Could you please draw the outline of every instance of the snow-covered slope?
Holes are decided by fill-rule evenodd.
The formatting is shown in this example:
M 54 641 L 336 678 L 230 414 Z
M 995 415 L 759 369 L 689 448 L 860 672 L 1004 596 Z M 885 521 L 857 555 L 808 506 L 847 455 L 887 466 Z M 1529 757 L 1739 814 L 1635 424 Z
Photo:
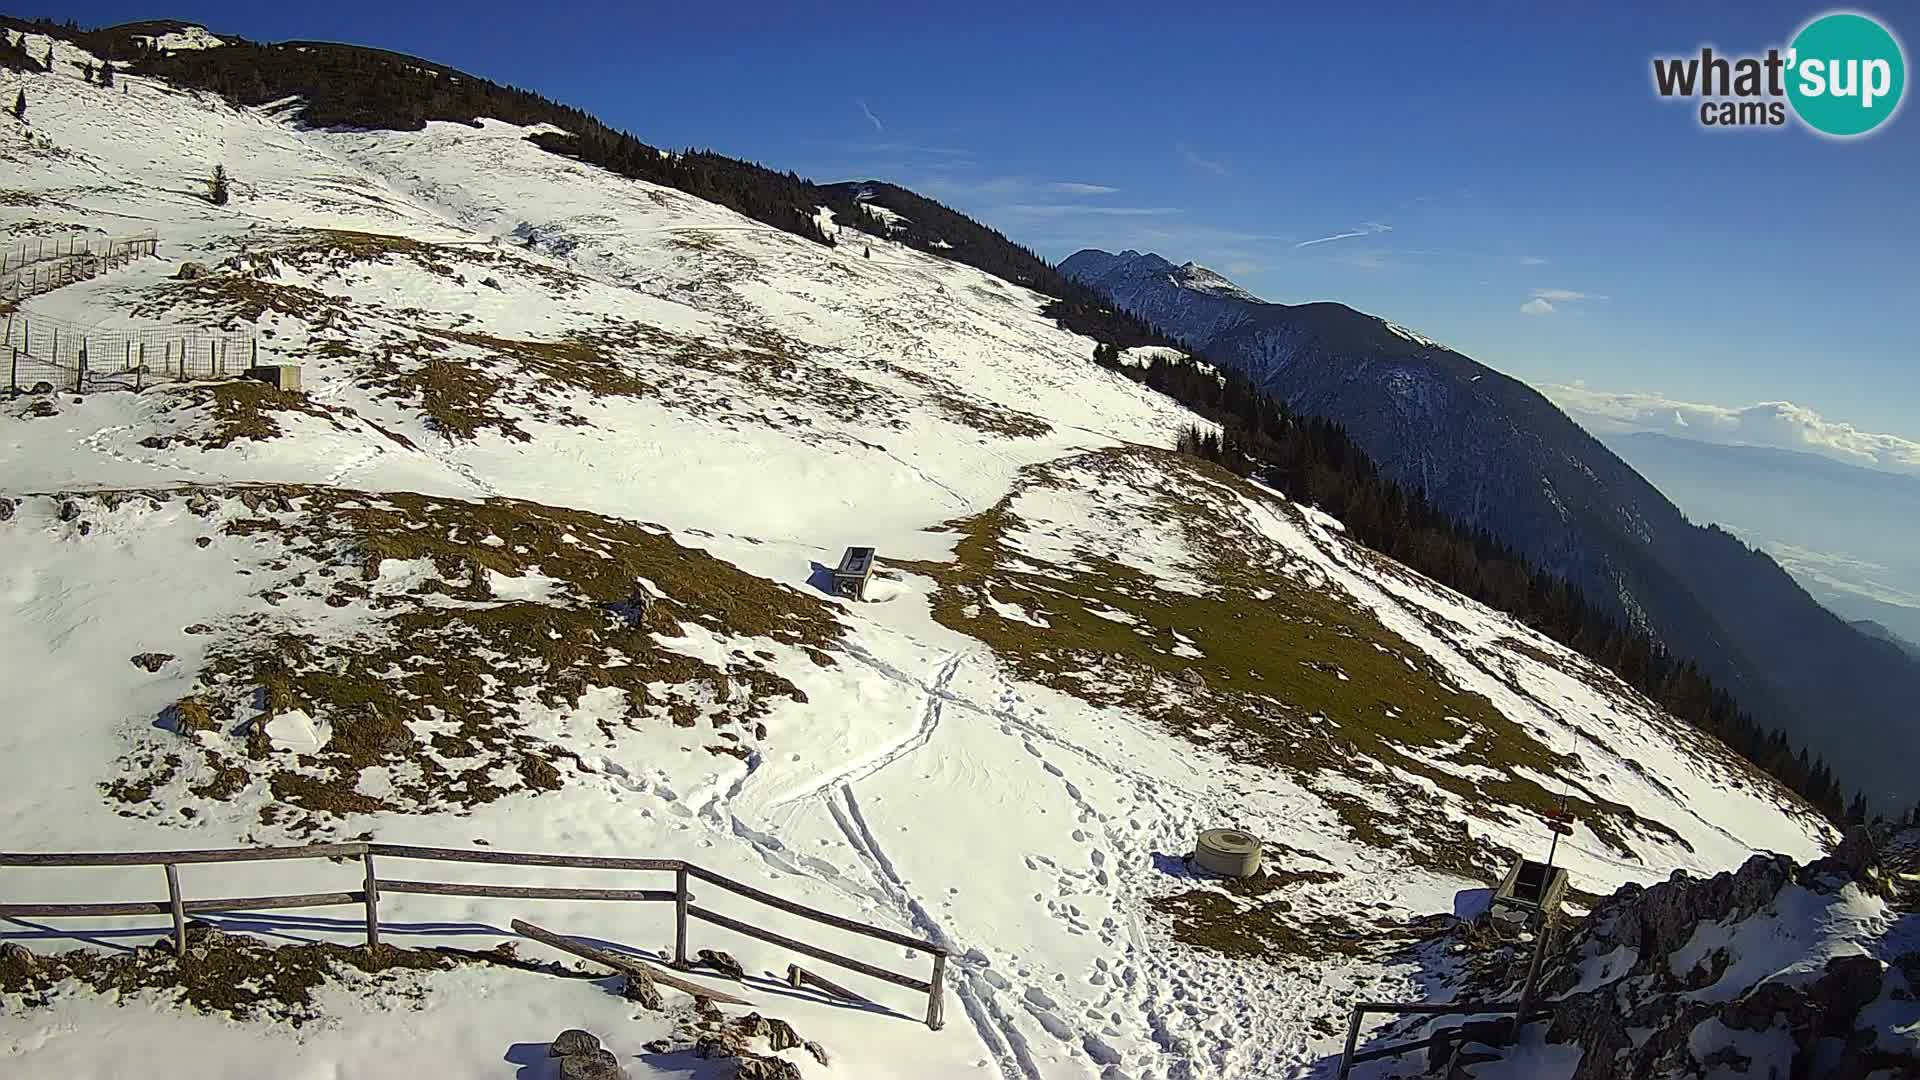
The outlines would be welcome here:
M 953 950 L 945 1031 L 784 991 L 784 952 L 704 926 L 696 946 L 732 950 L 760 980 L 748 991 L 830 1053 L 781 1052 L 803 1076 L 1218 1077 L 1301 1075 L 1327 1063 L 1349 996 L 1416 996 L 1421 974 L 1403 953 L 1418 916 L 1447 909 L 1541 837 L 1534 815 L 1568 792 L 1582 830 L 1561 852 L 1583 892 L 1738 864 L 1756 849 L 1814 855 L 1829 830 L 1776 788 L 1570 651 L 1348 542 L 1337 521 L 1168 450 L 1193 416 L 1091 359 L 1094 344 L 1042 318 L 1039 295 L 878 238 L 831 250 L 683 195 L 546 154 L 501 122 L 374 133 L 301 129 L 292 105 L 249 111 L 132 76 L 108 93 L 67 74 L 0 77 L 0 96 L 26 86 L 31 130 L 8 134 L 0 229 L 9 239 L 72 229 L 158 232 L 162 256 L 24 302 L 22 315 L 107 331 L 217 329 L 258 335 L 263 359 L 303 366 L 303 397 L 232 382 L 26 398 L 0 406 L 0 806 L 9 850 L 163 849 L 373 835 L 390 842 L 688 858 L 803 902 L 930 937 Z M 639 1050 L 663 1029 L 592 985 L 491 968 L 410 974 L 384 1009 L 334 994 L 310 1021 L 167 1024 L 161 994 L 2 996 L 0 1051 L 27 1073 L 259 1076 L 266 1060 L 351 1076 L 440 1063 L 454 1075 L 512 1075 L 522 1048 L 576 1023 L 610 1032 L 638 1076 L 704 1068 L 681 1053 Z M 401 944 L 492 944 L 529 911 L 570 933 L 655 949 L 671 930 L 656 908 L 389 895 L 380 908 Z M 1272 876 L 1231 889 L 1181 864 L 1198 830 L 1223 823 L 1264 835 Z M 151 869 L 8 872 L 5 894 L 23 900 L 148 898 Z M 190 888 L 243 896 L 339 887 L 339 866 L 272 863 L 190 872 Z M 822 591 L 823 570 L 852 542 L 875 545 L 888 572 L 857 605 Z M 165 920 L 94 920 L 32 932 L 35 950 L 152 937 Z M 358 922 L 316 916 L 224 920 L 271 936 L 352 942 Z M 831 944 L 877 964 L 920 966 L 898 948 L 850 939 Z M 215 163 L 231 172 L 233 201 L 217 208 L 199 194 Z M 153 1062 L 161 1038 L 193 1040 L 193 1060 Z M 888 1008 L 913 1015 L 911 995 L 861 984 Z M 776 915 L 772 930 L 809 940 L 819 929 Z M 187 260 L 215 268 L 197 281 L 172 275 Z
M 1338 303 L 1266 304 L 1193 263 L 1177 267 L 1158 255 L 1088 249 L 1065 259 L 1061 272 L 1246 377 L 1300 414 L 1336 420 L 1388 477 L 1418 492 L 1458 523 L 1486 530 L 1532 564 L 1569 582 L 1617 622 L 1654 636 L 1674 655 L 1692 659 L 1764 727 L 1780 729 L 1881 810 L 1909 806 L 1920 794 L 1920 777 L 1899 763 L 1920 752 L 1920 730 L 1909 723 L 1909 701 L 1920 694 L 1920 662 L 1834 617 L 1771 560 L 1720 528 L 1697 525 L 1657 489 L 1535 390 L 1421 334 Z

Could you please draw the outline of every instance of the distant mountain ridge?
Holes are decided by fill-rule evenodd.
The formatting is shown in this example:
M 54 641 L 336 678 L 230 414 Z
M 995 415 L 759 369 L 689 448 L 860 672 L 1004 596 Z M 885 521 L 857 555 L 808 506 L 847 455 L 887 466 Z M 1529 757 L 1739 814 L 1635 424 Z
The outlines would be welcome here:
M 1832 762 L 1844 780 L 1861 786 L 1877 806 L 1905 806 L 1920 794 L 1920 780 L 1899 762 L 1920 754 L 1913 702 L 1920 701 L 1920 663 L 1889 642 L 1870 637 L 1820 606 L 1770 558 L 1721 529 L 1696 527 L 1659 491 L 1534 389 L 1423 336 L 1338 303 L 1274 304 L 1214 284 L 1219 274 L 1149 254 L 1087 250 L 1066 259 L 1059 269 L 1160 329 L 1243 372 L 1299 412 L 1338 420 L 1388 475 L 1425 493 L 1456 519 L 1485 527 L 1537 565 L 1561 575 L 1635 626 L 1651 631 L 1679 655 L 1697 657 L 1709 674 L 1753 710 Z

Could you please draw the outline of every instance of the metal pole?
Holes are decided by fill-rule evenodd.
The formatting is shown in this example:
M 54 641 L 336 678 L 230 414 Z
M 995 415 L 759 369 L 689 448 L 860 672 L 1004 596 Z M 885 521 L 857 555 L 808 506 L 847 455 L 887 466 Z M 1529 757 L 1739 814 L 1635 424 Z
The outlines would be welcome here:
M 1531 1009 L 1536 984 L 1553 924 L 1551 916 L 1543 915 L 1537 930 L 1534 952 L 1530 962 L 1527 978 L 1522 990 L 1518 1010 L 1515 1014 L 1510 1035 L 1510 1042 L 1517 1043 L 1528 1013 Z

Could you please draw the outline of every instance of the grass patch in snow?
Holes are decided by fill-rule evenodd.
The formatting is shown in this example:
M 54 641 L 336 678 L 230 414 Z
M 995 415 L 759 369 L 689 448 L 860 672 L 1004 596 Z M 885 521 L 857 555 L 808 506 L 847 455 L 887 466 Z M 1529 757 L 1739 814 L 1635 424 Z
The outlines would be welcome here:
M 367 978 L 389 990 L 400 985 L 400 975 L 450 969 L 462 961 L 450 954 L 381 945 L 377 950 L 326 943 L 272 946 L 252 937 L 225 933 L 202 923 L 190 923 L 186 958 L 177 957 L 171 937 L 124 952 L 104 953 L 83 949 L 41 956 L 14 945 L 0 950 L 0 994 L 28 1008 L 49 1006 L 62 997 L 81 991 L 125 997 L 144 991 L 176 995 L 181 1005 L 203 1012 L 227 1015 L 237 1020 L 276 1019 L 298 1026 L 318 1016 L 313 993 L 327 983 L 353 980 L 363 986 Z
M 107 791 L 129 813 L 163 819 L 198 800 L 264 794 L 263 820 L 305 835 L 327 828 L 340 814 L 473 807 L 513 793 L 557 789 L 572 773 L 578 740 L 656 725 L 711 729 L 702 741 L 715 752 L 747 757 L 764 743 L 763 717 L 775 699 L 805 701 L 805 694 L 772 667 L 784 650 L 794 662 L 834 642 L 840 627 L 822 601 L 676 543 L 663 530 L 583 512 L 502 499 L 471 503 L 401 493 L 372 496 L 312 487 L 250 487 L 199 502 L 199 512 L 225 520 L 221 533 L 256 548 L 253 572 L 263 610 L 217 629 L 190 693 L 162 716 L 170 752 L 200 759 L 191 767 L 170 766 L 147 745 L 130 752 Z M 317 748 L 276 747 L 269 723 L 302 714 L 327 735 Z M 361 791 L 361 774 L 378 765 L 392 774 L 390 790 Z M 716 664 L 690 636 L 739 642 Z M 645 579 L 660 591 L 643 622 L 633 600 Z M 517 587 L 495 597 L 493 581 L 541 579 L 538 596 Z M 556 736 L 583 707 L 595 718 Z
M 1268 502 L 1269 497 L 1214 467 L 1161 450 L 1130 448 L 1095 452 L 1027 469 L 1017 490 L 998 506 L 948 526 L 961 534 L 952 562 L 907 565 L 936 579 L 935 618 L 990 645 L 1022 678 L 1154 719 L 1188 741 L 1243 764 L 1286 771 L 1320 794 L 1359 841 L 1405 851 L 1422 866 L 1484 880 L 1499 872 L 1501 852 L 1471 841 L 1429 783 L 1478 816 L 1497 817 L 1550 810 L 1560 797 L 1527 777 L 1573 771 L 1578 759 L 1551 750 L 1481 695 L 1460 689 L 1444 669 L 1336 586 L 1289 570 L 1299 559 L 1256 533 L 1237 498 Z M 1203 582 L 1200 596 L 1160 587 L 1155 576 L 1104 551 L 1079 546 L 1070 557 L 1041 558 L 1023 537 L 1053 533 L 1056 523 L 1020 518 L 1024 492 L 1043 507 L 1048 491 L 1119 506 L 1140 533 L 1179 537 L 1183 560 L 1165 571 Z M 1633 829 L 1674 837 L 1665 826 L 1638 818 L 1625 806 L 1592 799 L 1571 805 L 1583 824 L 1618 851 Z M 993 600 L 1046 620 L 1046 630 L 997 612 Z M 1347 789 L 1356 783 L 1374 796 L 1364 799 Z

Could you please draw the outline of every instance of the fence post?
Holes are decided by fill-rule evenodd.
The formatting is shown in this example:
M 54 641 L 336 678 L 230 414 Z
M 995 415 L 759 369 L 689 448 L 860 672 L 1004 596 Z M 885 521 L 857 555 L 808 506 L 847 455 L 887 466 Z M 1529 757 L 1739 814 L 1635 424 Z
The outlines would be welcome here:
M 173 925 L 176 954 L 179 960 L 184 961 L 186 957 L 186 928 L 182 896 L 178 878 L 178 872 L 176 864 L 168 863 L 165 867 Z
M 935 1031 L 941 1030 L 944 1025 L 944 1010 L 943 989 L 946 955 L 944 951 L 934 953 L 932 975 L 930 980 L 929 999 L 926 1021 L 928 1027 Z
M 676 933 L 674 966 L 684 970 L 688 967 L 687 949 L 688 909 L 689 904 L 688 875 L 687 867 L 683 864 L 676 868 Z
M 1356 1049 L 1365 1010 L 1357 1006 L 1351 1012 L 1345 1046 L 1337 1076 L 1339 1080 L 1346 1080 L 1352 1069 L 1351 1059 Z
M 370 955 L 376 953 L 380 944 L 377 913 L 378 891 L 372 852 L 363 852 L 363 863 L 365 871 L 364 884 L 367 938 Z

